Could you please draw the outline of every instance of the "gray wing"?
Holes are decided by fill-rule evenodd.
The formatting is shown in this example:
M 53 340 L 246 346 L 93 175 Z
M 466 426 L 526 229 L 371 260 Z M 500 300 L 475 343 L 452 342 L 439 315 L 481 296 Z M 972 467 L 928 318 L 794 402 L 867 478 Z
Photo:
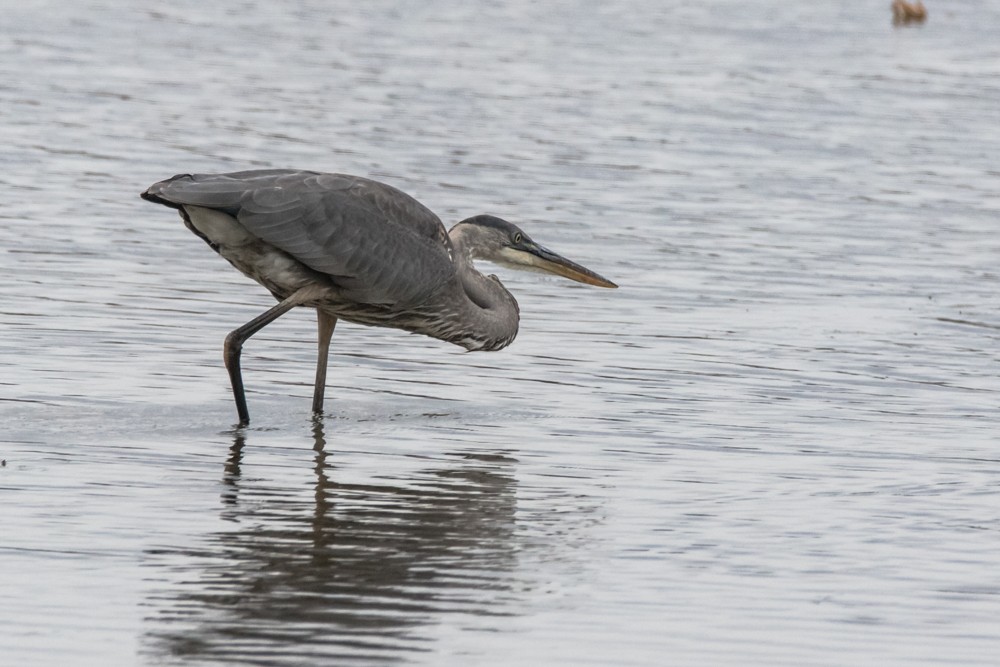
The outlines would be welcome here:
M 252 234 L 292 256 L 312 269 L 330 276 L 348 297 L 359 302 L 401 307 L 417 305 L 454 274 L 450 240 L 439 218 L 416 200 L 393 187 L 360 177 L 291 170 L 258 170 L 215 175 L 179 175 L 150 187 L 143 197 L 169 205 L 194 205 L 220 210 L 233 216 Z

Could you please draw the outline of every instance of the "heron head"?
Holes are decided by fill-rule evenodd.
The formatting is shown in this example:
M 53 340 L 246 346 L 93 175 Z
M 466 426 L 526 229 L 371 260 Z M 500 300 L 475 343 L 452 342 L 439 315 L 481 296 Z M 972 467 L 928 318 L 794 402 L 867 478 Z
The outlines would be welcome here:
M 471 256 L 511 268 L 559 275 L 575 281 L 601 287 L 616 288 L 617 285 L 594 272 L 536 243 L 522 230 L 514 224 L 494 216 L 480 215 L 461 221 L 452 231 L 458 231 L 465 247 L 469 249 Z

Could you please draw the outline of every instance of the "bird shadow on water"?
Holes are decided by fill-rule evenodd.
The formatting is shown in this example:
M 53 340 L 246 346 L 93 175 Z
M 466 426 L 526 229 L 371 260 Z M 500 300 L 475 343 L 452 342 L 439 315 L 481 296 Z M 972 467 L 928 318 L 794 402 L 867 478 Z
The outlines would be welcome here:
M 339 482 L 335 455 L 328 453 L 323 420 L 317 417 L 312 426 L 315 453 L 312 485 L 284 488 L 243 475 L 246 432 L 238 428 L 222 475 L 221 518 L 234 528 L 211 533 L 192 547 L 154 549 L 146 561 L 159 570 L 152 580 L 174 582 L 147 597 L 148 615 L 143 651 L 161 663 L 233 662 L 259 664 L 332 664 L 331 660 L 365 663 L 405 662 L 407 655 L 429 650 L 432 641 L 422 630 L 450 615 L 507 615 L 504 602 L 516 598 L 512 576 L 517 563 L 515 459 L 506 454 L 456 454 L 457 464 L 413 471 L 405 479 L 363 483 Z

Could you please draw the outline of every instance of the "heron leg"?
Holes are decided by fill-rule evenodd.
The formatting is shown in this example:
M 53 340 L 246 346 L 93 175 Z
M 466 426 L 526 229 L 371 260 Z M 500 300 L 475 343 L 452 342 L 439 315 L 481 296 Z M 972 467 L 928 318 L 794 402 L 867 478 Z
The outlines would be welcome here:
M 224 348 L 224 360 L 230 378 L 239 417 L 239 425 L 245 425 L 249 423 L 249 417 L 241 371 L 240 361 L 243 343 L 249 338 L 273 321 L 293 308 L 302 304 L 313 296 L 305 287 L 245 324 L 229 333 L 225 339 Z
M 321 413 L 323 409 L 326 381 L 326 377 L 330 342 L 337 322 L 337 317 L 317 308 L 318 336 L 318 350 L 315 385 L 312 409 L 313 413 Z

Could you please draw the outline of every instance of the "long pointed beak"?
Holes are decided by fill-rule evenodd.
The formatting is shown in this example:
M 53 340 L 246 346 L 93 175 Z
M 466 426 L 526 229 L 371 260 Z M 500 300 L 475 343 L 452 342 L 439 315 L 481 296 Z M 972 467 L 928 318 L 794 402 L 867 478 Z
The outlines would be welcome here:
M 559 275 L 581 283 L 608 288 L 615 288 L 619 286 L 596 273 L 542 246 L 532 243 L 523 245 L 523 256 L 528 266 L 542 271 Z

